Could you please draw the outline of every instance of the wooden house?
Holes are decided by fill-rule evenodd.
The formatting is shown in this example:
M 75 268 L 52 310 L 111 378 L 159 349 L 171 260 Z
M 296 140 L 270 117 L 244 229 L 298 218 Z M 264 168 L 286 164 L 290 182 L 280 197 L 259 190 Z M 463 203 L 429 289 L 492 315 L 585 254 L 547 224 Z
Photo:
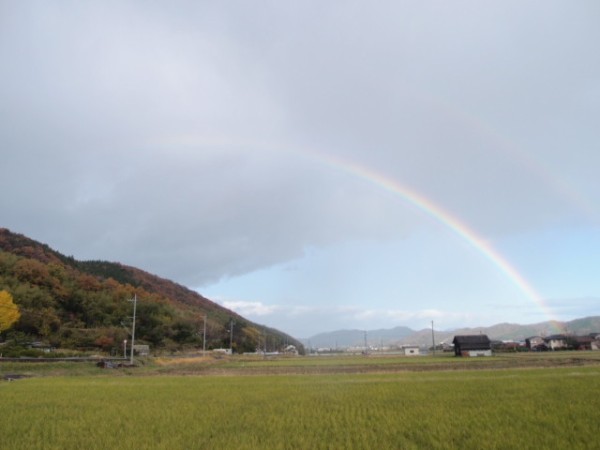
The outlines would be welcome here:
M 492 356 L 491 342 L 487 335 L 479 334 L 481 335 L 459 335 L 454 337 L 453 341 L 455 353 L 455 356 Z

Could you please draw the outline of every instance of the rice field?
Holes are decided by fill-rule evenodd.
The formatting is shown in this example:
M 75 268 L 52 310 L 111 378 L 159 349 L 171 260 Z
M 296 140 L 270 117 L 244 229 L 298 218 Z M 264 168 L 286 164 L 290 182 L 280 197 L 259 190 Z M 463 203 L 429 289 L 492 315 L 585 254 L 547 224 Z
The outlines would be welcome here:
M 427 449 L 587 449 L 600 448 L 598 413 L 600 409 L 600 366 L 533 369 L 473 370 L 321 375 L 187 376 L 175 375 L 141 376 L 128 372 L 113 376 L 61 376 L 39 377 L 0 383 L 2 413 L 0 423 L 0 448 L 5 449 L 263 449 Z

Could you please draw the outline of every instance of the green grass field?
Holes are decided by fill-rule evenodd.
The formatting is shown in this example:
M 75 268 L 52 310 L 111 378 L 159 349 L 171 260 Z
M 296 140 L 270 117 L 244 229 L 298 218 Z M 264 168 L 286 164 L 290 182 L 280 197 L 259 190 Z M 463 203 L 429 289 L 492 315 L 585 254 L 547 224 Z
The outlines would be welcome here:
M 506 368 L 506 358 L 487 359 L 499 365 L 495 370 L 454 368 L 456 364 L 481 364 L 482 360 L 446 359 L 449 370 L 401 371 L 390 373 L 355 373 L 324 374 L 317 371 L 306 375 L 286 374 L 246 376 L 244 369 L 260 362 L 243 359 L 220 361 L 224 375 L 188 376 L 174 373 L 194 373 L 181 367 L 198 367 L 207 362 L 187 361 L 169 364 L 148 364 L 142 368 L 111 371 L 71 364 L 77 375 L 64 376 L 69 367 L 55 363 L 54 370 L 37 366 L 26 369 L 35 377 L 0 384 L 2 412 L 0 423 L 0 449 L 158 449 L 233 448 L 300 449 L 370 448 L 419 449 L 435 448 L 478 449 L 600 449 L 598 414 L 600 410 L 600 364 L 537 368 Z M 329 359 L 331 366 L 373 367 L 373 360 L 367 358 Z M 318 363 L 306 357 L 291 361 L 264 361 L 264 368 L 306 363 L 309 368 Z M 386 363 L 415 365 L 415 359 L 391 360 Z M 17 369 L 19 365 L 0 365 L 1 373 Z M 157 375 L 165 370 L 170 368 L 172 374 Z M 559 366 L 562 358 L 551 356 Z M 436 360 L 421 358 L 431 364 Z

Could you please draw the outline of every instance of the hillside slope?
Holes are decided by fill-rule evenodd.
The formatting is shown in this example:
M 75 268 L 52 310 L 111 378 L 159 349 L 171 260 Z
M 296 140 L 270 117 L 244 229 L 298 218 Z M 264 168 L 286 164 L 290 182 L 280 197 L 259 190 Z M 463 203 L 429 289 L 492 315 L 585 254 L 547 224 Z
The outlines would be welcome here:
M 265 338 L 268 351 L 278 350 L 287 343 L 302 347 L 299 342 L 280 331 L 256 324 L 178 284 L 132 267 L 106 261 L 77 261 L 25 236 L 0 228 L 0 290 L 8 290 L 21 312 L 21 318 L 9 332 L 22 339 L 43 341 L 56 347 L 94 349 L 117 353 L 121 351 L 123 341 L 129 338 L 132 319 L 132 297 L 137 297 L 136 326 L 136 343 L 150 344 L 154 349 L 175 350 L 202 346 L 204 319 L 206 315 L 206 348 L 230 347 L 230 325 L 233 320 L 233 350 L 239 352 L 265 348 Z

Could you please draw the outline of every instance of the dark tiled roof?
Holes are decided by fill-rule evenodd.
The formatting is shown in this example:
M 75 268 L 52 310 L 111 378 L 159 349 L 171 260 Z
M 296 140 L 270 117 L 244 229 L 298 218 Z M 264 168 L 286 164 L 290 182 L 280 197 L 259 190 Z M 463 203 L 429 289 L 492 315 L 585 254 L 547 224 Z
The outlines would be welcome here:
M 454 337 L 453 342 L 455 344 L 490 344 L 490 340 L 487 335 L 479 334 L 481 335 L 458 335 Z
M 551 340 L 563 340 L 567 339 L 567 336 L 562 334 L 558 334 L 554 335 L 551 335 L 544 338 L 544 340 L 548 341 Z

